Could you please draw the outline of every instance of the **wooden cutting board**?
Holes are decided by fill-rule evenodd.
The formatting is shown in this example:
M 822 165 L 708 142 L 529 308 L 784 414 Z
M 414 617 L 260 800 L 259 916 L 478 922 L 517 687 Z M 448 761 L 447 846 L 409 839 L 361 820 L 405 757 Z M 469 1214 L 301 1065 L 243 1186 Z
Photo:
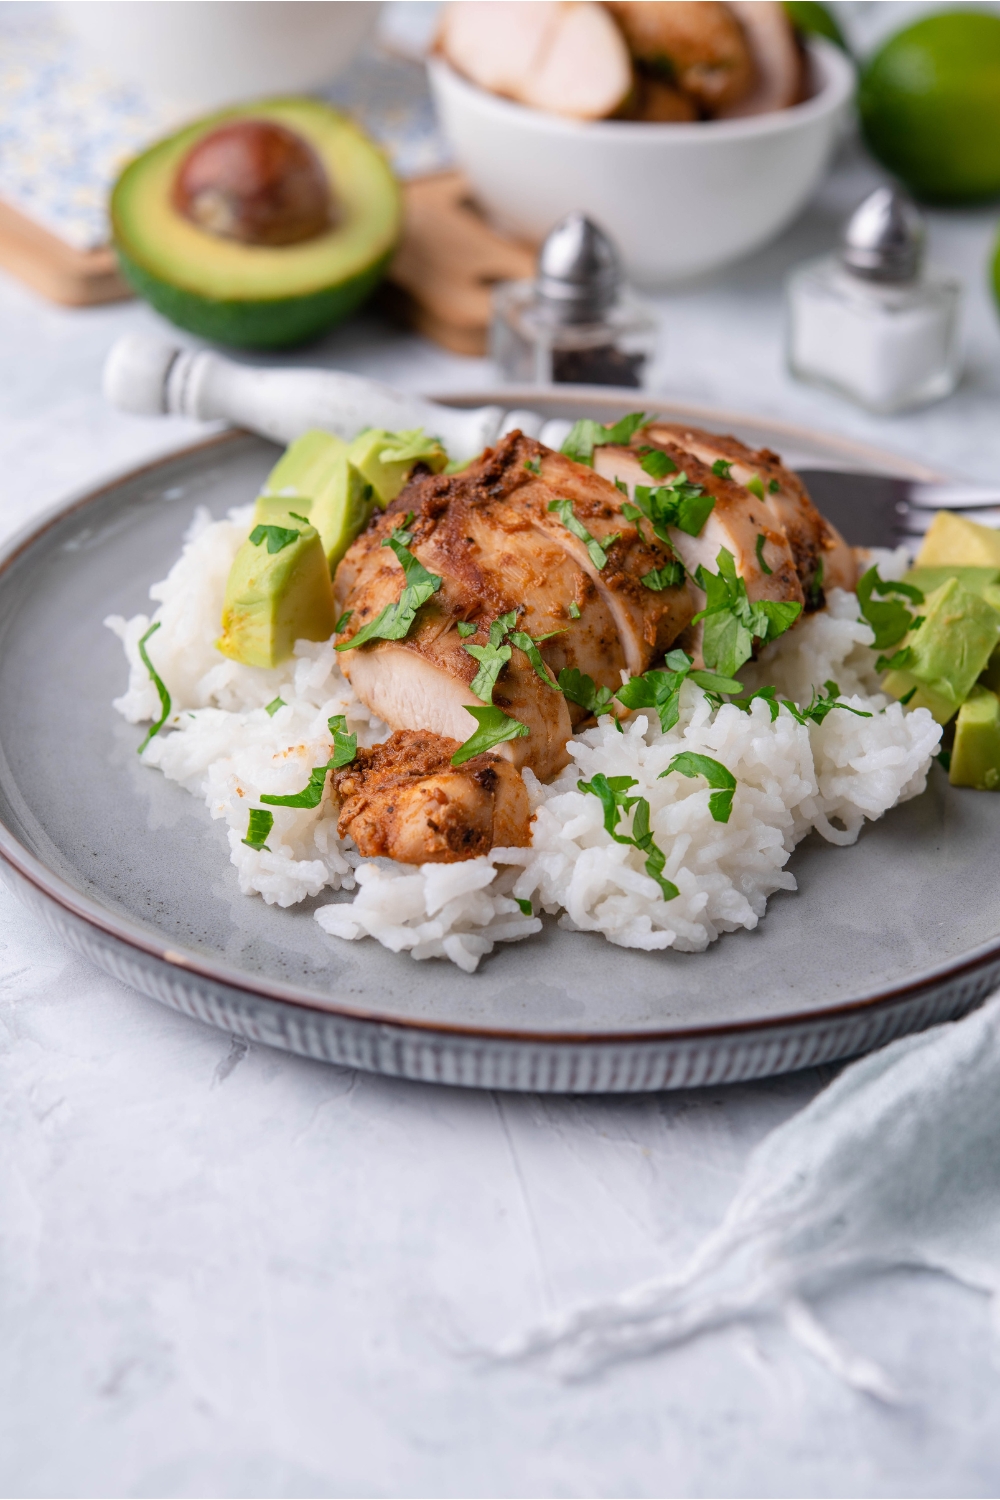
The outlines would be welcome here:
M 486 349 L 492 289 L 498 282 L 532 277 L 535 269 L 535 249 L 502 236 L 490 226 L 474 202 L 464 178 L 456 171 L 409 181 L 404 188 L 404 230 L 401 244 L 381 294 L 382 300 L 422 334 L 451 351 L 468 355 L 482 355 Z
M 0 200 L 0 266 L 49 300 L 68 306 L 86 306 L 122 300 L 132 295 L 118 268 L 116 255 L 110 246 L 83 252 L 75 249 Z
M 492 287 L 500 281 L 530 277 L 534 272 L 535 254 L 531 247 L 503 237 L 490 226 L 476 206 L 460 173 L 452 172 L 412 180 L 404 185 L 404 226 L 402 242 L 378 297 L 382 304 L 422 334 L 451 351 L 473 356 L 485 353 Z M 124 299 L 133 294 L 118 269 L 114 251 L 109 246 L 85 252 L 74 249 L 8 205 L 0 202 L 0 266 L 52 301 L 69 306 L 88 306 Z

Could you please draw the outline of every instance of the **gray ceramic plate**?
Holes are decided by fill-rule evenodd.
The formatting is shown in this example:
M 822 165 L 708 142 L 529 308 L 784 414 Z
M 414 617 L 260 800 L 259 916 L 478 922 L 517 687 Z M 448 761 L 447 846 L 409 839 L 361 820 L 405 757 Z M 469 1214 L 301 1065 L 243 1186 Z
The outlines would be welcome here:
M 640 1090 L 751 1078 L 846 1056 L 973 1006 L 1000 978 L 1000 798 L 952 790 L 936 767 L 926 795 L 890 814 L 847 850 L 807 841 L 792 858 L 799 892 L 775 896 L 757 931 L 726 936 L 703 955 L 637 953 L 549 925 L 537 939 L 497 949 L 471 978 L 445 962 L 417 963 L 375 945 L 329 939 L 312 919 L 315 902 L 284 911 L 239 895 L 223 827 L 197 801 L 138 762 L 140 731 L 117 718 L 109 704 L 125 683 L 120 645 L 100 623 L 109 612 L 129 615 L 147 607 L 147 589 L 172 563 L 195 504 L 206 503 L 216 515 L 252 496 L 277 451 L 259 439 L 234 433 L 125 477 L 65 504 L 3 551 L 0 571 L 0 867 L 70 943 L 135 988 L 231 1032 L 324 1059 L 413 1078 L 492 1087 L 575 1092 Z M 851 463 L 907 473 L 907 464 L 775 425 L 658 404 L 658 409 L 692 417 L 820 463 Z M 609 419 L 634 405 L 634 397 L 581 392 L 571 406 Z M 549 415 L 567 414 L 567 403 L 548 400 Z

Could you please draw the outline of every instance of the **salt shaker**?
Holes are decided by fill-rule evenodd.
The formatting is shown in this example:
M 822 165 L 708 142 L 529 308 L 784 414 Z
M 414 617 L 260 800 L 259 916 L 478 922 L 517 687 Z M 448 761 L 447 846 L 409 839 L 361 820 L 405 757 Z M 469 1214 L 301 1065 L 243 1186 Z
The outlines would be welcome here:
M 800 266 L 788 280 L 788 360 L 792 373 L 803 380 L 832 387 L 874 413 L 886 416 L 943 398 L 953 391 L 959 378 L 958 325 L 961 284 L 939 271 L 923 268 L 924 225 L 916 206 L 898 189 L 882 187 L 865 199 L 847 221 L 839 251 Z
M 656 343 L 657 324 L 651 309 L 625 285 L 618 254 L 609 237 L 585 215 L 574 212 L 554 227 L 540 250 L 536 279 L 504 283 L 495 289 L 489 350 L 504 380 L 533 384 L 574 383 L 639 387 L 646 382 Z

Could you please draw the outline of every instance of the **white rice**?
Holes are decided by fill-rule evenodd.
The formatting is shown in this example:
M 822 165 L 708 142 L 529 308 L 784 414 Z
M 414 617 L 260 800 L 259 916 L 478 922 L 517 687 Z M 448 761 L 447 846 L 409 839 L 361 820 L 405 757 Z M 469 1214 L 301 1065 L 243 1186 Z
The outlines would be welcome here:
M 338 939 L 373 938 L 414 958 L 446 957 L 471 972 L 496 943 L 519 940 L 541 930 L 539 915 L 524 915 L 517 900 L 528 900 L 570 930 L 593 931 L 624 947 L 701 951 L 724 932 L 756 926 L 773 891 L 796 888 L 786 864 L 795 845 L 813 829 L 834 844 L 854 843 L 864 823 L 923 790 L 941 731 L 925 709 L 908 714 L 878 692 L 870 629 L 860 622 L 855 596 L 832 590 L 828 607 L 770 646 L 742 675 L 750 686 L 771 684 L 800 704 L 829 679 L 837 682 L 845 701 L 873 717 L 834 710 L 821 725 L 801 725 L 785 710 L 772 722 L 767 705 L 757 700 L 747 714 L 729 704 L 715 711 L 698 687 L 684 684 L 679 724 L 663 735 L 655 716 L 637 714 L 620 734 L 609 716 L 568 744 L 573 763 L 549 786 L 524 773 L 535 816 L 532 845 L 452 865 L 401 866 L 387 860 L 363 861 L 351 842 L 339 840 L 329 790 L 317 810 L 276 808 L 267 850 L 255 851 L 242 842 L 260 795 L 298 792 L 329 755 L 328 717 L 342 712 L 363 746 L 383 740 L 389 731 L 355 696 L 329 643 L 297 642 L 293 661 L 271 670 L 249 668 L 226 659 L 215 649 L 228 570 L 249 525 L 252 507 L 243 507 L 217 523 L 199 509 L 175 567 L 149 593 L 158 606 L 153 615 L 105 621 L 124 643 L 130 670 L 128 690 L 113 705 L 132 724 L 158 718 L 160 702 L 137 648 L 151 622 L 161 622 L 145 648 L 172 696 L 172 711 L 163 732 L 150 742 L 143 760 L 205 801 L 213 818 L 225 820 L 241 891 L 285 907 L 329 889 L 357 890 L 353 900 L 324 905 L 314 915 L 325 931 Z M 644 869 L 645 856 L 607 835 L 600 801 L 576 787 L 597 772 L 635 777 L 632 793 L 650 801 L 652 837 L 667 856 L 663 873 L 681 892 L 669 903 Z M 723 762 L 738 779 L 731 816 L 725 825 L 712 820 L 705 781 L 661 773 L 680 749 L 699 751 Z M 906 559 L 885 553 L 878 558 L 884 577 L 901 572 Z M 285 702 L 272 716 L 265 708 L 278 696 Z

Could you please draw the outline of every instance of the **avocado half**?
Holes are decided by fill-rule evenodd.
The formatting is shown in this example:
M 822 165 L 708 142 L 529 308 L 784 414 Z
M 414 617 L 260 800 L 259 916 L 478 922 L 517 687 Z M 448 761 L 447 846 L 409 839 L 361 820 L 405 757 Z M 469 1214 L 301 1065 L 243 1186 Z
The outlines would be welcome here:
M 304 342 L 343 319 L 363 301 L 383 275 L 397 242 L 401 223 L 401 202 L 397 184 L 382 152 L 342 114 L 322 102 L 303 98 L 281 98 L 219 112 L 154 145 L 128 165 L 116 183 L 111 198 L 112 233 L 123 272 L 137 292 L 173 323 L 209 340 L 238 347 L 277 348 Z M 213 235 L 186 219 L 172 204 L 173 185 L 180 165 L 196 141 L 220 125 L 244 118 L 274 120 L 307 139 L 329 175 L 338 214 L 333 228 L 302 243 L 274 247 L 247 244 Z

